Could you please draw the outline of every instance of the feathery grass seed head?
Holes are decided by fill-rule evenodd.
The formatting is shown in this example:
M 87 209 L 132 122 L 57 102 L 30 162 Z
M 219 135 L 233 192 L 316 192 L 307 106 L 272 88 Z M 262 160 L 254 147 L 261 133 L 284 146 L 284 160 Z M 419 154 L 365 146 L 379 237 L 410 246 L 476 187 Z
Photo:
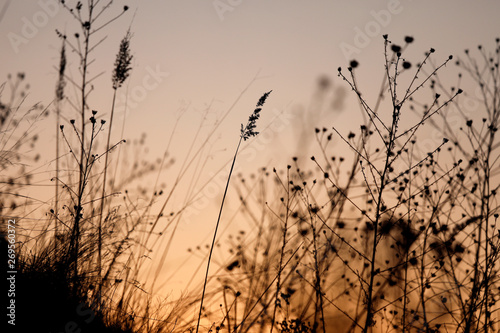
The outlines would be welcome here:
M 256 128 L 256 122 L 260 117 L 260 112 L 262 109 L 261 107 L 265 102 L 271 91 L 268 92 L 264 94 L 259 100 L 254 111 L 253 112 L 249 117 L 247 125 L 244 127 L 242 123 L 241 126 L 241 136 L 245 141 L 251 137 L 255 136 L 260 133 L 253 130 Z
M 115 63 L 112 79 L 113 87 L 115 89 L 121 87 L 124 82 L 130 74 L 131 66 L 131 61 L 133 57 L 130 53 L 130 44 L 131 34 L 128 30 L 125 36 L 121 41 L 119 51 L 116 58 Z

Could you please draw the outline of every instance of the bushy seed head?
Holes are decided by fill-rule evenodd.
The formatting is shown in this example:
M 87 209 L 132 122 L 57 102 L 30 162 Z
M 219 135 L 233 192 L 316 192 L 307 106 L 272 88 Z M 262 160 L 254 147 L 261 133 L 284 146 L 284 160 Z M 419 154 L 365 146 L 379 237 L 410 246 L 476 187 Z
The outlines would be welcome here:
M 115 89 L 121 87 L 124 82 L 128 77 L 132 68 L 131 63 L 133 57 L 130 53 L 130 44 L 131 34 L 128 30 L 125 36 L 121 41 L 119 51 L 116 58 L 115 63 L 112 79 L 113 87 Z

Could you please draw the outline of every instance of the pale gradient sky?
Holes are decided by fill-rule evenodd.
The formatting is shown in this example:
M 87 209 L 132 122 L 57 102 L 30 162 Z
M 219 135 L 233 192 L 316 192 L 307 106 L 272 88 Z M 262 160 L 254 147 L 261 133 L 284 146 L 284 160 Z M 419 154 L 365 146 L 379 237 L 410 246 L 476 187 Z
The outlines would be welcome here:
M 130 110 L 127 121 L 134 124 L 133 131 L 148 131 L 152 138 L 161 138 L 158 134 L 182 101 L 190 101 L 194 108 L 201 109 L 213 100 L 214 106 L 224 110 L 259 71 L 263 78 L 253 84 L 244 101 L 228 122 L 228 129 L 243 121 L 257 97 L 263 92 L 274 88 L 272 107 L 281 108 L 292 103 L 306 102 L 310 97 L 317 77 L 323 73 L 336 78 L 336 68 L 347 64 L 350 58 L 358 58 L 366 74 L 381 66 L 382 52 L 382 34 L 387 33 L 394 42 L 401 42 L 404 35 L 413 35 L 417 41 L 411 48 L 417 55 L 434 46 L 437 55 L 460 54 L 464 48 L 472 48 L 479 44 L 489 45 L 500 33 L 498 17 L 500 6 L 498 1 L 315 1 L 255 1 L 232 0 L 180 1 L 115 1 L 118 13 L 122 3 L 131 6 L 130 11 L 106 30 L 108 38 L 97 50 L 93 73 L 106 71 L 96 85 L 95 98 L 105 96 L 94 105 L 97 110 L 109 108 L 111 87 L 109 81 L 110 73 L 119 41 L 130 24 L 134 12 L 132 47 L 135 63 L 129 89 L 140 86 L 151 69 L 170 74 L 144 98 L 137 96 L 138 106 Z M 5 78 L 8 72 L 24 71 L 31 85 L 31 100 L 47 104 L 53 94 L 58 53 L 60 43 L 54 32 L 56 28 L 71 36 L 76 30 L 73 22 L 63 10 L 45 15 L 41 3 L 50 3 L 56 0 L 21 1 L 11 1 L 0 25 L 2 33 L 0 48 L 2 55 L 0 78 Z M 379 26 L 381 32 L 369 39 L 368 46 L 359 48 L 359 53 L 346 59 L 341 50 L 342 44 L 356 46 L 357 31 Z M 10 39 L 14 35 L 23 36 L 24 19 L 36 24 L 39 17 L 37 32 L 15 47 Z M 387 11 L 388 7 L 394 7 L 398 13 L 389 15 L 388 23 L 378 24 L 372 12 Z M 215 4 L 235 4 L 231 11 L 217 12 Z
M 131 7 L 127 13 L 104 30 L 107 38 L 94 54 L 96 61 L 91 69 L 92 75 L 106 71 L 96 82 L 90 105 L 102 114 L 109 112 L 112 92 L 110 74 L 119 42 L 132 22 L 134 67 L 128 85 L 132 106 L 126 116 L 126 138 L 136 138 L 147 131 L 151 158 L 160 155 L 171 130 L 179 108 L 188 102 L 190 106 L 175 137 L 177 148 L 192 137 L 191 128 L 200 121 L 201 112 L 209 103 L 213 112 L 208 118 L 213 121 L 224 112 L 257 74 L 259 78 L 254 82 L 218 130 L 212 150 L 214 160 L 207 166 L 207 173 L 218 170 L 231 155 L 238 138 L 240 123 L 245 122 L 259 97 L 266 91 L 273 90 L 263 112 L 261 124 L 270 123 L 274 110 L 282 111 L 296 105 L 309 103 L 319 76 L 326 75 L 334 79 L 334 87 L 343 85 L 336 76 L 338 66 L 346 67 L 353 57 L 361 63 L 359 70 L 368 97 L 378 88 L 383 68 L 383 34 L 387 33 L 393 42 L 400 43 L 407 34 L 416 39 L 407 54 L 416 62 L 430 46 L 436 49 L 436 60 L 444 60 L 451 54 L 460 55 L 465 48 L 475 48 L 478 44 L 493 45 L 494 39 L 500 36 L 500 2 L 455 0 L 437 1 L 377 1 L 221 0 L 175 0 L 115 1 L 115 12 L 120 12 L 123 5 Z M 31 87 L 28 103 L 41 102 L 46 105 L 53 99 L 60 43 L 54 31 L 58 29 L 66 32 L 71 40 L 76 24 L 64 10 L 46 12 L 44 4 L 55 1 L 2 0 L 0 9 L 7 8 L 0 25 L 0 83 L 6 79 L 8 73 L 25 72 Z M 294 133 L 290 127 L 277 134 L 274 143 L 286 145 L 280 150 L 262 150 L 259 157 L 246 162 L 244 171 L 249 173 L 259 166 L 275 163 L 282 167 L 288 162 L 282 159 L 295 155 Z M 349 128 L 353 117 L 345 114 L 340 115 L 322 114 L 317 125 L 330 127 L 333 119 L 338 126 Z M 50 122 L 40 124 L 38 131 L 46 142 L 53 142 L 55 135 Z M 341 46 L 360 46 L 357 53 L 346 58 Z M 372 34 L 364 45 L 356 44 L 361 30 Z M 201 234 L 209 234 L 212 226 L 200 223 L 197 227 Z M 70 59 L 73 75 L 77 75 L 75 57 Z M 196 245 L 205 237 L 196 238 L 186 230 Z M 217 11 L 216 4 L 229 9 L 222 13 Z M 156 81 L 149 76 L 155 71 L 160 73 Z M 29 24 L 35 24 L 36 31 L 26 31 Z M 12 38 L 24 38 L 22 43 L 16 45 Z M 387 17 L 380 12 L 388 13 L 388 7 L 394 12 Z M 387 21 L 379 22 L 375 16 L 381 17 Z M 144 97 L 140 91 L 148 91 Z M 138 95 L 133 96 L 134 88 Z

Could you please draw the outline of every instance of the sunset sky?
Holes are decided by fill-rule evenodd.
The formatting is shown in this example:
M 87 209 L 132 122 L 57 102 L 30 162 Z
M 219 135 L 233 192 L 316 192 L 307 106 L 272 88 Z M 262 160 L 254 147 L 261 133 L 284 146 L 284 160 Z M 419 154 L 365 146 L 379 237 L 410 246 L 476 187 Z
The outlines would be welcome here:
M 104 29 L 96 38 L 108 37 L 96 50 L 91 74 L 105 73 L 95 82 L 94 108 L 103 112 L 109 109 L 111 102 L 110 72 L 120 40 L 130 25 L 133 33 L 131 45 L 134 57 L 133 73 L 128 83 L 129 107 L 127 114 L 127 134 L 133 137 L 147 131 L 151 144 L 163 140 L 177 109 L 188 102 L 191 110 L 203 110 L 209 103 L 215 112 L 224 112 L 254 77 L 258 77 L 222 127 L 221 133 L 237 132 L 239 124 L 245 120 L 255 101 L 265 91 L 274 90 L 269 107 L 279 110 L 298 104 L 307 104 L 313 94 L 318 76 L 327 75 L 337 84 L 336 69 L 340 66 L 346 67 L 351 59 L 357 59 L 361 64 L 359 71 L 362 76 L 380 83 L 383 57 L 382 35 L 387 33 L 394 43 L 401 43 L 405 35 L 412 35 L 416 41 L 408 51 L 417 62 L 422 54 L 431 47 L 436 49 L 436 61 L 446 58 L 449 54 L 460 55 L 465 48 L 475 48 L 478 44 L 491 45 L 500 32 L 500 24 L 497 18 L 500 6 L 497 1 L 369 1 L 262 1 L 225 0 L 189 1 L 144 1 L 138 2 L 116 1 L 108 13 L 109 17 L 121 12 L 122 4 L 131 7 L 124 15 Z M 0 46 L 2 54 L 1 78 L 5 80 L 8 73 L 24 72 L 31 86 L 29 102 L 48 104 L 53 96 L 60 43 L 55 33 L 55 29 L 65 32 L 71 42 L 77 29 L 65 10 L 54 9 L 55 0 L 11 1 L 3 1 Z M 71 61 L 73 75 L 77 76 L 76 61 L 75 57 Z M 124 90 L 119 97 L 118 106 L 123 106 Z
M 125 138 L 132 141 L 145 133 L 149 154 L 143 158 L 154 159 L 162 155 L 180 109 L 186 108 L 174 135 L 172 154 L 179 162 L 205 111 L 209 110 L 202 132 L 206 134 L 230 107 L 248 85 L 247 90 L 218 128 L 211 140 L 210 157 L 204 173 L 205 177 L 219 171 L 231 158 L 238 140 L 240 124 L 246 122 L 260 95 L 273 89 L 258 125 L 262 128 L 276 121 L 276 116 L 292 110 L 293 114 L 272 132 L 264 143 L 248 142 L 249 150 L 254 143 L 254 153 L 247 153 L 237 171 L 248 174 L 263 166 L 284 167 L 295 154 L 312 155 L 307 151 L 300 151 L 299 130 L 336 126 L 346 132 L 351 128 L 356 130 L 359 111 L 352 96 L 340 101 L 335 94 L 349 94 L 347 87 L 337 76 L 338 66 L 346 68 L 352 59 L 359 61 L 359 82 L 368 99 L 375 96 L 383 76 L 383 34 L 388 34 L 393 43 L 402 44 L 405 36 L 413 36 L 415 41 L 404 54 L 416 64 L 431 47 L 436 48 L 435 63 L 443 62 L 450 55 L 460 56 L 466 48 L 475 49 L 478 45 L 493 46 L 495 38 L 500 36 L 500 1 L 431 1 L 391 0 L 387 1 L 211 0 L 170 0 L 128 1 L 118 0 L 106 14 L 110 18 L 120 13 L 126 4 L 129 8 L 119 19 L 111 23 L 96 35 L 95 41 L 108 37 L 94 51 L 95 62 L 90 69 L 91 76 L 104 72 L 96 81 L 90 99 L 91 108 L 99 111 L 99 115 L 108 117 L 112 99 L 111 71 L 119 43 L 129 27 L 133 35 L 131 45 L 134 58 L 132 74 L 118 94 L 118 120 L 125 120 Z M 54 95 L 61 42 L 55 33 L 55 29 L 67 34 L 68 40 L 75 41 L 74 33 L 81 31 L 66 11 L 55 6 L 56 0 L 3 0 L 0 4 L 1 54 L 0 83 L 6 82 L 8 73 L 24 72 L 31 89 L 25 105 L 37 103 L 50 104 Z M 338 106 L 315 110 L 308 108 L 317 89 L 318 78 L 327 76 L 332 80 L 333 101 L 337 97 Z M 201 222 L 201 218 L 193 223 L 199 234 L 193 234 L 190 228 L 182 229 L 180 237 L 185 247 L 205 242 L 214 225 Z M 53 148 L 55 136 L 52 118 L 37 125 L 42 144 Z M 70 54 L 68 66 L 73 77 L 78 81 L 77 58 Z M 68 85 L 67 98 L 75 98 L 75 90 Z M 124 110 L 125 90 L 129 91 L 128 110 Z M 77 118 L 76 112 L 68 108 L 67 118 Z M 42 163 L 47 163 L 53 156 L 42 156 Z M 446 69 L 455 77 L 454 65 Z M 70 7 L 77 1 L 66 1 Z M 178 264 L 182 259 L 171 259 Z M 192 244 L 184 242 L 189 238 Z

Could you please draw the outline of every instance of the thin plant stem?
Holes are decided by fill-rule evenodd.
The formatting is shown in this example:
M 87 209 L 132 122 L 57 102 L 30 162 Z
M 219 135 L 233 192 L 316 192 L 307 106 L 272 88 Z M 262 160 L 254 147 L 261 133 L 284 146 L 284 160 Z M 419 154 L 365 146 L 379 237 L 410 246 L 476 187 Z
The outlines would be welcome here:
M 270 333 L 272 333 L 274 327 L 276 315 L 276 311 L 278 306 L 282 307 L 279 302 L 279 296 L 281 285 L 281 279 L 283 260 L 285 251 L 287 234 L 288 228 L 288 224 L 290 205 L 290 183 L 289 168 L 287 168 L 287 199 L 285 207 L 286 210 L 283 231 L 283 238 L 281 250 L 280 255 L 280 259 L 278 268 L 278 272 L 276 285 L 275 304 L 273 311 L 273 315 L 271 325 Z
M 197 322 L 196 332 L 200 331 L 199 330 L 200 321 L 202 313 L 203 305 L 207 283 L 208 279 L 210 264 L 216 239 L 217 233 L 224 204 L 228 189 L 230 180 L 234 167 L 238 151 L 242 141 L 243 137 L 244 136 L 240 136 L 240 139 L 234 155 L 231 167 L 229 173 L 224 192 L 220 208 L 216 225 L 208 258 L 207 266 L 204 281 L 202 294 Z
M 107 139 L 106 150 L 103 179 L 102 186 L 102 193 L 101 198 L 99 219 L 98 228 L 98 280 L 98 299 L 100 300 L 102 288 L 101 272 L 102 268 L 102 227 L 105 196 L 107 177 L 108 166 L 108 162 L 110 146 L 111 134 L 114 112 L 116 97 L 117 89 L 114 89 L 112 104 L 109 126 Z
M 250 115 L 246 126 L 241 125 L 241 129 L 240 138 L 234 155 L 229 173 L 224 192 L 213 237 L 208 258 L 207 267 L 204 281 L 202 294 L 200 303 L 200 307 L 197 321 L 196 332 L 198 333 L 203 308 L 203 304 L 206 290 L 210 265 L 218 229 L 223 208 L 229 185 L 230 180 L 234 167 L 236 159 L 242 140 L 246 140 L 259 134 L 253 130 L 256 128 L 256 121 L 259 120 L 261 108 L 265 102 L 271 91 L 269 91 L 260 98 L 253 113 Z M 236 320 L 236 312 L 235 314 L 235 322 Z M 235 308 L 236 310 L 236 303 Z

